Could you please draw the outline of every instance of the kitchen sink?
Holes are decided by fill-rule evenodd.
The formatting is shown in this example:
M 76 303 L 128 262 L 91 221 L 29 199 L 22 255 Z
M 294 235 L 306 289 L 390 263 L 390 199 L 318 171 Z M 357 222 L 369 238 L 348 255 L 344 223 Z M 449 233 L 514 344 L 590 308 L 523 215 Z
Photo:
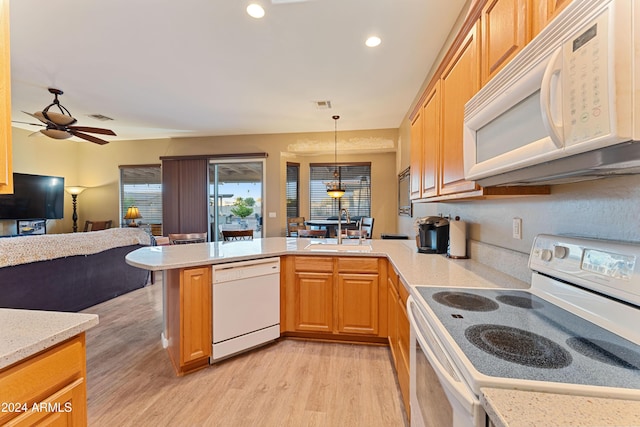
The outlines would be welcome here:
M 340 252 L 371 252 L 372 248 L 370 244 L 346 243 L 339 244 L 335 243 L 329 243 L 320 242 L 316 243 L 312 243 L 308 245 L 303 249 L 313 251 Z

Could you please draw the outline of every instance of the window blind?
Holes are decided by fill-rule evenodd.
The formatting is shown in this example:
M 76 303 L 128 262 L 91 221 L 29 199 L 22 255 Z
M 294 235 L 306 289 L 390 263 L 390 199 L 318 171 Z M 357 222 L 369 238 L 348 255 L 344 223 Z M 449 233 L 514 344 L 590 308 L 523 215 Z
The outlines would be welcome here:
M 295 163 L 287 163 L 286 172 L 286 200 L 287 218 L 299 217 L 299 173 L 300 165 Z
M 346 190 L 343 197 L 339 199 L 334 199 L 328 196 L 326 192 L 327 184 L 334 181 L 334 171 L 337 167 L 333 164 L 310 164 L 310 220 L 318 219 L 337 218 L 340 208 L 347 208 L 353 218 L 371 217 L 371 163 L 359 163 L 355 164 L 338 164 L 338 170 L 341 182 Z
M 140 221 L 145 224 L 158 224 L 162 223 L 162 198 L 161 165 L 134 165 L 132 166 L 120 166 L 120 197 L 121 215 L 120 217 L 122 222 L 128 208 L 133 205 L 137 206 L 142 217 Z

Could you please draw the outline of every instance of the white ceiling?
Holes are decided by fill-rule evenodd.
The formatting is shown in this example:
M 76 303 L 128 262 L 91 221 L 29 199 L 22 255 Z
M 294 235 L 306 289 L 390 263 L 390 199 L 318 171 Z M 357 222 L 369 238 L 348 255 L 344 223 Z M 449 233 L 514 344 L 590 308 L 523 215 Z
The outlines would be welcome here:
M 194 136 L 333 131 L 332 114 L 340 115 L 339 130 L 397 128 L 409 109 L 465 1 L 461 0 L 263 0 L 267 15 L 258 21 L 244 12 L 249 0 L 13 0 L 10 6 L 13 120 L 34 121 L 21 111 L 39 112 L 54 99 L 46 88 L 55 87 L 65 91 L 59 100 L 78 120 L 78 125 L 112 128 L 118 135 L 107 140 Z M 382 38 L 382 44 L 376 48 L 365 47 L 364 40 L 374 33 Z M 115 120 L 103 123 L 87 116 L 99 113 Z M 332 102 L 332 109 L 318 109 L 313 101 Z M 14 124 L 18 127 L 36 131 L 38 127 Z

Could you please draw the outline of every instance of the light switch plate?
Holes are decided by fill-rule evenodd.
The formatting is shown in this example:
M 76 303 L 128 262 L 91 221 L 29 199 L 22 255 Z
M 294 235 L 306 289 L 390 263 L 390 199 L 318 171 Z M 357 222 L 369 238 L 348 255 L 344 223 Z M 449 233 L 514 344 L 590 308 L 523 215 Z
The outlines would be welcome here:
M 512 231 L 513 238 L 516 239 L 521 240 L 522 238 L 522 219 L 520 218 L 513 218 Z
M 269 212 L 268 215 L 269 218 L 276 218 L 276 212 Z

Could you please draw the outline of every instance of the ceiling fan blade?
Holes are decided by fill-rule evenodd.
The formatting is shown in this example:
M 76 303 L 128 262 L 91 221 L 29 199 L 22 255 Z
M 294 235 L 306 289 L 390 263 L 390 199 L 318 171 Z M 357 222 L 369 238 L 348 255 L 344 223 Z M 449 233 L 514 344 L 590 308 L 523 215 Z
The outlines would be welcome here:
M 39 126 L 45 127 L 46 126 L 40 123 L 31 123 L 31 122 L 15 121 L 15 120 L 11 122 L 13 123 L 17 123 L 30 125 Z
M 116 136 L 116 135 L 112 130 L 101 128 L 92 127 L 78 126 L 68 126 L 69 131 L 77 131 L 95 133 L 107 135 Z
M 103 145 L 108 143 L 108 141 L 80 132 L 70 129 L 69 131 L 75 136 L 86 140 L 97 144 Z
M 27 136 L 30 137 L 42 136 L 44 135 L 40 132 L 42 131 L 36 131 L 32 133 Z
M 49 121 L 42 116 L 43 115 L 37 116 L 39 115 L 33 114 L 25 111 L 21 111 L 24 113 L 32 117 L 37 119 L 43 123 L 48 124 L 54 124 L 54 123 Z

